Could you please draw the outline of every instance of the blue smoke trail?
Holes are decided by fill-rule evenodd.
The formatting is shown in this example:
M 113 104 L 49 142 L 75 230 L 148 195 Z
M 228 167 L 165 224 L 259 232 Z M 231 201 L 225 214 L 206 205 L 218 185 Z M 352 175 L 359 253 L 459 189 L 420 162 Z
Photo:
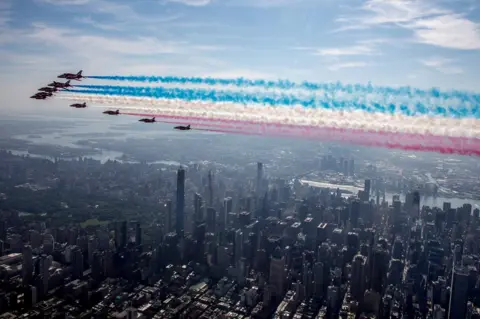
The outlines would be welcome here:
M 398 105 L 391 103 L 385 105 L 375 102 L 365 103 L 353 100 L 349 101 L 338 101 L 327 96 L 321 97 L 302 98 L 291 94 L 280 94 L 276 93 L 264 94 L 201 89 L 150 87 L 106 86 L 96 86 L 97 90 L 80 90 L 72 89 L 68 92 L 87 94 L 122 96 L 145 97 L 171 99 L 178 99 L 188 101 L 223 102 L 232 103 L 249 104 L 253 103 L 274 106 L 291 106 L 300 105 L 306 108 L 318 108 L 349 111 L 350 110 L 359 110 L 371 113 L 376 113 L 399 114 L 408 116 L 421 115 L 440 116 L 444 117 L 463 118 L 467 117 L 480 118 L 480 110 L 478 105 L 469 110 L 465 107 L 456 108 L 433 105 L 431 106 L 420 103 L 410 106 L 403 104 Z
M 169 76 L 90 76 L 87 78 L 106 80 L 157 83 L 186 84 L 192 84 L 197 85 L 201 84 L 210 85 L 230 85 L 240 87 L 259 87 L 267 89 L 303 89 L 313 91 L 323 90 L 329 92 L 337 92 L 371 94 L 405 96 L 411 98 L 415 96 L 425 98 L 458 99 L 463 102 L 467 102 L 480 103 L 480 94 L 457 90 L 445 91 L 441 91 L 437 88 L 433 88 L 429 90 L 424 90 L 407 86 L 396 88 L 379 86 L 355 84 L 342 84 L 341 82 L 331 83 L 316 83 L 304 81 L 305 82 L 297 83 L 287 80 L 279 80 L 275 81 L 263 80 L 256 80 L 241 78 L 231 79 Z

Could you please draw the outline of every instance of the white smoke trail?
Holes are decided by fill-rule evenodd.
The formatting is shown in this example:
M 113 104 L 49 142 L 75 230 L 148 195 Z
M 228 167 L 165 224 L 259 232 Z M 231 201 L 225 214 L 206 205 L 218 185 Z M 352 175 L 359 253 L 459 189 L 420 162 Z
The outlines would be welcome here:
M 174 89 L 196 89 L 213 90 L 217 89 L 223 91 L 250 94 L 261 96 L 265 94 L 278 97 L 284 95 L 294 94 L 298 98 L 302 100 L 331 101 L 333 100 L 340 104 L 348 104 L 354 102 L 368 106 L 377 104 L 382 106 L 395 105 L 397 109 L 401 106 L 406 106 L 411 112 L 415 111 L 418 105 L 422 105 L 427 109 L 434 109 L 439 106 L 449 109 L 450 108 L 454 109 L 464 108 L 468 110 L 472 109 L 478 102 L 471 100 L 462 100 L 461 98 L 452 96 L 449 97 L 441 96 L 436 97 L 431 95 L 424 96 L 420 95 L 392 95 L 384 94 L 377 92 L 356 92 L 324 90 L 322 89 L 314 91 L 300 88 L 285 89 L 256 87 L 252 86 L 240 87 L 233 85 L 228 85 L 186 84 L 175 85 L 171 83 L 166 83 L 157 87 Z M 87 90 L 111 91 L 113 95 L 119 87 L 113 86 L 91 85 L 80 85 L 76 88 L 89 89 Z M 134 82 L 135 85 L 129 86 L 129 88 L 142 90 L 143 89 L 153 91 L 156 87 L 152 86 L 139 85 Z M 126 86 L 120 86 L 122 89 Z
M 359 111 L 337 111 L 322 109 L 308 109 L 301 107 L 272 107 L 261 105 L 245 105 L 230 103 L 186 102 L 182 100 L 165 100 L 153 98 L 121 96 L 109 96 L 73 94 L 57 96 L 57 98 L 79 101 L 83 101 L 110 106 L 114 106 L 119 109 L 155 115 L 160 114 L 172 116 L 195 117 L 221 121 L 223 120 L 253 122 L 260 124 L 268 123 L 272 124 L 297 125 L 316 127 L 323 127 L 397 133 L 404 133 L 453 137 L 480 138 L 480 121 L 472 118 L 459 119 L 440 117 L 392 115 Z

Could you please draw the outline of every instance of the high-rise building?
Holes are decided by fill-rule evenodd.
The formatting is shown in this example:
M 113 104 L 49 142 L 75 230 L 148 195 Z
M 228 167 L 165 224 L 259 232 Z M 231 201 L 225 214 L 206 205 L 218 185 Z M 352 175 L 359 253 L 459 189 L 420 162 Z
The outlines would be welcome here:
M 211 233 L 215 233 L 216 229 L 216 211 L 214 208 L 210 207 L 208 207 L 207 210 L 207 231 Z
M 451 287 L 449 309 L 448 319 L 466 318 L 466 312 L 468 297 L 469 275 L 467 268 L 462 266 L 454 266 L 452 279 L 451 283 Z
M 232 212 L 233 208 L 233 199 L 230 197 L 225 197 L 223 203 L 223 211 L 222 216 L 223 220 L 221 221 L 224 225 L 225 227 L 230 225 L 233 221 L 229 219 L 229 214 Z
M 167 200 L 164 205 L 164 214 L 165 219 L 164 224 L 165 229 L 164 230 L 165 234 L 170 232 L 173 231 L 173 221 L 174 223 L 173 216 L 172 202 L 171 200 Z
M 132 307 L 131 307 L 127 309 L 127 319 L 137 319 L 137 309 Z
M 234 238 L 234 265 L 237 266 L 238 262 L 239 262 L 243 252 L 243 234 L 240 228 L 235 231 Z
M 257 196 L 260 196 L 261 194 L 261 189 L 263 178 L 263 163 L 258 162 L 257 165 L 257 170 L 256 187 L 256 192 Z
M 0 220 L 0 240 L 4 242 L 6 241 L 7 235 L 6 221 L 4 220 Z
M 350 289 L 352 296 L 356 301 L 361 302 L 363 299 L 364 293 L 366 289 L 366 258 L 361 255 L 355 255 L 352 266 L 352 271 L 351 278 Z
M 360 206 L 360 201 L 356 200 L 355 200 L 350 203 L 349 219 L 353 229 L 358 227 L 358 222 L 360 215 L 360 210 L 361 204 Z
M 177 172 L 177 180 L 176 203 L 176 233 L 179 238 L 183 238 L 184 232 L 184 217 L 185 195 L 185 170 L 181 167 Z
M 23 285 L 28 285 L 31 283 L 33 274 L 33 262 L 32 249 L 30 245 L 25 245 L 23 248 L 22 255 L 23 259 L 22 264 L 22 281 Z
M 203 221 L 204 217 L 203 216 L 203 210 L 202 212 L 203 206 L 203 200 L 200 194 L 199 193 L 195 193 L 194 198 L 194 222 L 197 224 Z
M 49 270 L 53 260 L 52 256 L 42 255 L 40 257 L 40 272 L 42 277 L 43 285 L 43 290 L 42 295 L 46 295 L 48 291 L 49 285 L 50 274 Z
M 284 290 L 285 286 L 285 267 L 286 261 L 282 251 L 280 247 L 277 247 L 273 253 L 271 258 L 270 267 L 269 280 L 269 284 L 275 288 L 274 292 L 275 296 L 279 297 L 283 297 Z
M 213 205 L 213 178 L 212 173 L 213 172 L 209 171 L 208 176 L 208 203 L 209 207 L 212 207 Z
M 123 221 L 117 222 L 115 226 L 115 243 L 117 250 L 119 250 L 124 249 L 127 244 L 127 221 Z
M 364 183 L 364 201 L 369 201 L 370 197 L 371 187 L 371 181 L 370 179 L 366 179 Z
M 413 193 L 413 197 L 412 208 L 416 217 L 419 218 L 420 216 L 420 195 L 419 191 L 414 191 Z
M 382 294 L 385 283 L 388 267 L 388 252 L 380 247 L 376 247 L 373 251 L 373 256 L 371 272 L 370 279 L 370 288 L 376 292 Z
M 350 159 L 349 164 L 349 175 L 352 176 L 354 175 L 355 170 L 355 166 L 354 159 Z
M 71 255 L 72 253 L 72 277 L 76 279 L 79 279 L 83 277 L 83 273 L 84 269 L 83 264 L 84 263 L 83 259 L 83 255 L 81 249 L 77 246 L 75 246 L 72 250 Z
M 142 245 L 142 230 L 140 222 L 138 222 L 136 223 L 135 232 L 135 243 L 137 246 Z

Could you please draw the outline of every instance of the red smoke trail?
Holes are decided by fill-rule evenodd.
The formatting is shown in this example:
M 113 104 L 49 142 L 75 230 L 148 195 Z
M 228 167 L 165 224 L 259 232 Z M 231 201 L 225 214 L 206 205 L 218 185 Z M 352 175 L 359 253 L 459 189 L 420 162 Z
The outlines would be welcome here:
M 480 156 L 480 139 L 476 138 L 439 136 L 430 134 L 425 135 L 409 133 L 381 132 L 365 130 L 325 127 L 307 126 L 277 123 L 256 123 L 252 121 L 242 121 L 223 119 L 213 119 L 198 117 L 144 114 L 136 113 L 122 113 L 127 115 L 144 116 L 184 120 L 188 124 L 202 126 L 222 125 L 223 127 L 216 131 L 224 133 L 232 133 L 252 135 L 266 135 L 282 137 L 299 137 L 310 139 L 328 141 L 338 141 L 368 146 L 383 147 L 391 149 L 399 149 L 413 151 L 425 151 L 449 154 L 474 155 Z M 232 129 L 238 129 L 238 131 L 232 131 Z M 214 123 L 225 123 L 223 124 L 212 124 Z

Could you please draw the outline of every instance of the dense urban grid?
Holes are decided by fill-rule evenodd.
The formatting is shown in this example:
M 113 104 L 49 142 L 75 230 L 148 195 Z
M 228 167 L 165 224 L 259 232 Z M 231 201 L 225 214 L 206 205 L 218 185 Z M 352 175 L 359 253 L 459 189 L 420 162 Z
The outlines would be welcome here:
M 441 208 L 421 204 L 422 184 L 407 190 L 404 202 L 397 196 L 389 203 L 385 198 L 385 184 L 376 179 L 365 179 L 363 189 L 356 193 L 311 186 L 297 178 L 290 180 L 269 177 L 263 164 L 258 162 L 256 176 L 247 176 L 201 164 L 193 164 L 175 169 L 146 163 L 132 164 L 109 161 L 103 164 L 91 159 L 51 160 L 17 156 L 3 150 L 0 155 L 0 318 L 356 318 L 420 318 L 439 319 L 480 318 L 479 246 L 480 211 L 468 203 L 456 209 L 446 201 Z M 355 162 L 350 159 L 337 159 L 329 156 L 323 158 L 319 169 L 342 180 L 356 176 Z

